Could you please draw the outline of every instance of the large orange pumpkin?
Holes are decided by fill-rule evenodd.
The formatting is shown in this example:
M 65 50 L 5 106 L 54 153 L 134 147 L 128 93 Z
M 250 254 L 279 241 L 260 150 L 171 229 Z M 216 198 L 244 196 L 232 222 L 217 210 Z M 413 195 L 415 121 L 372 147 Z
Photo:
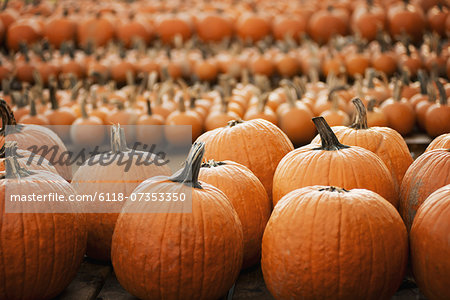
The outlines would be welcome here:
M 5 300 L 28 299 L 52 299 L 67 287 L 75 276 L 84 256 L 86 244 L 86 238 L 85 215 L 70 212 L 64 213 L 41 213 L 28 206 L 16 207 L 18 209 L 26 209 L 27 212 L 9 213 L 5 212 L 5 201 L 9 201 L 6 197 L 10 195 L 23 195 L 28 196 L 32 194 L 43 197 L 53 194 L 61 195 L 67 199 L 76 193 L 70 184 L 57 174 L 42 170 L 28 170 L 20 166 L 15 157 L 10 155 L 5 161 L 7 179 L 4 175 L 0 180 L 0 298 Z
M 181 170 L 170 177 L 163 176 L 150 178 L 138 186 L 133 192 L 137 200 L 141 192 L 149 197 L 169 194 L 174 200 L 177 196 L 178 201 L 146 201 L 131 201 L 126 204 L 117 221 L 112 242 L 112 261 L 118 280 L 127 291 L 141 299 L 217 299 L 225 294 L 237 278 L 242 265 L 243 251 L 243 237 L 242 228 L 238 215 L 223 192 L 211 185 L 197 181 L 204 149 L 204 143 L 194 143 L 185 165 Z M 186 195 L 182 201 L 181 195 Z
M 231 121 L 228 126 L 216 129 L 205 133 L 198 138 L 198 141 L 202 141 L 206 143 L 205 160 L 213 159 L 218 161 L 231 160 L 242 164 L 250 169 L 259 179 L 264 186 L 269 197 L 271 200 L 272 194 L 272 189 L 273 175 L 277 166 L 279 161 L 289 152 L 293 150 L 293 146 L 289 139 L 279 128 L 268 121 L 260 119 L 256 119 L 248 121 Z
M 123 129 L 116 125 L 111 127 L 111 151 L 107 154 L 109 158 L 114 157 L 106 160 L 110 163 L 104 165 L 98 164 L 90 164 L 89 161 L 100 161 L 100 157 L 105 157 L 104 154 L 99 154 L 91 158 L 78 168 L 73 177 L 72 184 L 77 192 L 81 195 L 92 195 L 102 193 L 109 196 L 103 197 L 118 200 L 121 194 L 124 198 L 130 196 L 131 192 L 142 182 L 148 178 L 159 175 L 170 175 L 170 169 L 165 165 L 159 165 L 152 163 L 148 166 L 137 162 L 153 162 L 157 158 L 152 154 L 127 148 Z M 105 261 L 110 260 L 111 246 L 111 241 L 116 221 L 124 201 L 118 201 L 111 204 L 105 203 L 89 212 L 87 219 L 88 225 L 87 255 L 92 258 Z
M 265 282 L 269 290 L 276 299 L 390 299 L 401 283 L 406 266 L 408 253 L 408 243 L 406 229 L 395 208 L 379 195 L 371 191 L 361 189 L 345 190 L 337 187 L 321 186 L 309 186 L 291 192 L 283 197 L 274 209 L 263 236 L 261 264 Z
M 313 119 L 321 138 L 321 144 L 312 143 L 288 153 L 279 163 L 273 178 L 273 201 L 274 205 L 285 195 L 291 191 L 303 187 L 313 185 L 332 185 L 342 187 L 346 189 L 359 188 L 369 189 L 381 195 L 395 206 L 398 206 L 398 199 L 394 182 L 389 170 L 381 159 L 371 151 L 357 146 L 347 146 L 340 143 L 336 136 L 326 122 L 322 117 L 317 117 Z
M 402 181 L 400 200 L 399 211 L 408 229 L 410 229 L 417 210 L 429 195 L 439 188 L 450 183 L 450 149 L 436 149 L 425 153 L 418 157 L 408 169 Z
M 228 197 L 239 217 L 243 228 L 244 246 L 243 268 L 247 268 L 259 262 L 263 232 L 270 215 L 272 205 L 263 186 L 255 175 L 246 167 L 240 164 L 230 161 L 224 161 L 220 162 L 211 160 L 202 164 L 199 175 L 199 179 L 220 189 Z
M 25 125 L 17 124 L 15 120 L 14 115 L 4 100 L 0 100 L 0 114 L 2 118 L 3 127 L 1 131 L 3 136 L 0 137 L 2 146 L 5 141 L 16 141 L 18 145 L 19 149 L 24 149 L 46 158 L 49 162 L 53 164 L 60 175 L 67 180 L 71 179 L 72 174 L 70 166 L 60 159 L 64 160 L 63 154 L 67 152 L 67 148 L 59 137 L 51 130 L 45 127 L 37 125 Z
M 349 127 L 341 126 L 332 127 L 333 131 L 341 143 L 351 146 L 358 146 L 371 151 L 379 156 L 387 166 L 393 178 L 395 186 L 399 190 L 404 174 L 413 161 L 413 159 L 409 151 L 407 144 L 399 133 L 392 129 L 387 127 L 368 127 L 365 106 L 359 98 L 352 99 L 352 101 L 356 108 L 355 122 Z M 317 136 L 311 143 L 319 143 L 321 137 Z
M 449 281 L 450 275 L 450 248 L 447 243 L 450 239 L 450 185 L 446 185 L 432 193 L 418 210 L 410 232 L 411 256 L 414 277 L 421 291 L 425 295 L 426 299 L 434 300 L 441 299 L 450 299 Z

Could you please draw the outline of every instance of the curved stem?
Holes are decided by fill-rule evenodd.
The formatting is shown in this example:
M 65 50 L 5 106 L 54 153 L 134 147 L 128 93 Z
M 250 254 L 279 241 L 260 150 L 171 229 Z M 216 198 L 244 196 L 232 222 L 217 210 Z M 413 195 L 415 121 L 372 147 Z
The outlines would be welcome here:
M 205 149 L 205 142 L 195 142 L 191 148 L 190 152 L 186 160 L 183 168 L 178 171 L 168 179 L 173 182 L 182 183 L 193 188 L 202 189 L 202 187 L 198 181 L 199 172 L 202 164 L 202 161 Z
M 315 150 L 322 150 L 333 151 L 342 149 L 347 148 L 349 148 L 349 146 L 344 145 L 340 143 L 338 139 L 326 121 L 323 117 L 315 117 L 311 119 L 313 121 L 320 136 L 321 140 L 321 147 L 312 149 Z
M 355 121 L 354 122 L 350 127 L 349 125 L 350 128 L 359 129 L 368 129 L 366 109 L 361 99 L 359 98 L 355 98 L 351 100 L 356 109 Z
M 60 107 L 59 106 L 56 96 L 56 88 L 52 83 L 49 87 L 49 99 L 51 103 L 51 108 L 52 110 L 56 110 Z
M 117 124 L 118 125 L 113 125 L 111 128 L 111 152 L 114 153 L 126 152 L 130 150 L 127 146 L 126 141 L 124 130 L 124 128 L 122 128 Z
M 82 99 L 84 100 L 82 101 L 80 109 L 81 109 L 81 114 L 83 119 L 88 119 L 89 117 L 89 116 L 86 109 L 86 103 L 87 103 L 86 99 Z

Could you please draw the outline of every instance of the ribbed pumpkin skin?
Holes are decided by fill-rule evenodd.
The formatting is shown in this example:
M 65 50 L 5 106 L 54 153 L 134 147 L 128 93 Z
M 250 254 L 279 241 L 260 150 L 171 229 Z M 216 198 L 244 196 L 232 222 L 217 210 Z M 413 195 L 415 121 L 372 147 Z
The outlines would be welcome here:
M 450 283 L 450 249 L 448 242 L 450 239 L 450 185 L 446 185 L 430 195 L 419 209 L 414 220 L 410 233 L 411 253 L 411 257 L 414 275 L 420 289 L 428 299 L 432 300 L 443 299 L 441 300 L 450 299 L 450 291 L 449 287 Z
M 134 155 L 130 155 L 131 152 L 125 152 L 123 161 L 132 160 L 129 170 L 125 171 L 126 165 L 118 165 L 119 156 L 117 156 L 116 162 L 103 166 L 98 164 L 92 165 L 84 164 L 77 170 L 73 177 L 72 184 L 76 191 L 81 195 L 92 195 L 102 193 L 109 194 L 111 199 L 115 197 L 117 199 L 121 193 L 124 197 L 128 197 L 135 188 L 142 182 L 148 178 L 160 175 L 171 175 L 170 169 L 166 165 L 158 166 L 154 164 L 137 166 L 136 162 L 138 158 L 137 154 L 141 153 L 144 161 L 147 154 L 135 150 Z M 88 230 L 87 255 L 92 258 L 105 261 L 109 261 L 111 256 L 111 241 L 116 221 L 119 213 L 87 213 Z M 100 207 L 104 212 L 108 211 L 107 205 L 111 205 L 111 211 L 118 211 L 117 205 L 121 205 L 125 202 L 114 202 L 108 203 L 102 202 Z M 93 158 L 94 161 L 98 161 L 98 156 Z
M 258 178 L 264 186 L 270 199 L 272 198 L 272 190 L 273 176 L 276 168 L 279 162 L 286 154 L 294 149 L 293 145 L 289 139 L 279 128 L 268 121 L 261 119 L 256 119 L 241 123 L 231 127 L 223 127 L 205 133 L 196 140 L 206 142 L 204 158 L 206 160 L 213 159 L 217 161 L 230 160 L 241 164 L 249 168 Z
M 428 151 L 417 158 L 406 172 L 401 187 L 399 211 L 409 231 L 412 225 L 414 217 L 419 207 L 431 193 L 443 186 L 450 184 L 450 149 L 438 149 L 436 150 Z
M 273 195 L 273 203 L 274 205 L 285 195 L 291 191 L 303 187 L 317 185 L 327 185 L 338 186 L 347 189 L 362 188 L 374 191 L 390 202 L 396 207 L 398 206 L 398 198 L 394 182 L 390 173 L 383 161 L 376 155 L 370 151 L 360 147 L 354 146 L 338 150 L 331 151 L 318 149 L 319 145 L 310 144 L 292 151 L 281 160 L 277 168 L 274 176 Z
M 202 167 L 200 170 L 199 179 L 220 189 L 225 194 L 232 204 L 238 215 L 242 224 L 244 240 L 244 251 L 243 268 L 249 267 L 259 262 L 260 258 L 262 236 L 267 222 L 271 213 L 271 203 L 262 184 L 254 174 L 246 167 L 240 164 L 230 161 L 224 161 L 225 164 L 214 167 Z
M 355 129 L 343 126 L 336 126 L 331 128 L 339 140 L 342 144 L 352 146 L 358 146 L 369 150 L 379 156 L 391 173 L 395 185 L 398 192 L 405 173 L 413 161 L 407 145 L 401 135 L 393 129 L 386 127 L 373 127 L 366 129 Z M 311 143 L 320 143 L 320 137 L 318 135 Z
M 243 251 L 243 233 L 238 216 L 225 195 L 218 189 L 205 183 L 201 183 L 203 189 L 192 189 L 192 213 L 171 213 L 172 207 L 166 203 L 159 207 L 161 213 L 125 213 L 130 204 L 134 210 L 146 211 L 146 202 L 127 202 L 117 221 L 112 242 L 112 261 L 118 280 L 127 291 L 141 299 L 216 299 L 224 295 L 236 280 L 242 265 Z M 136 188 L 135 192 L 178 193 L 183 190 L 180 185 L 172 182 L 163 177 L 154 177 L 144 182 Z M 151 205 L 162 205 L 156 202 Z
M 450 133 L 446 134 L 444 134 L 437 137 L 430 143 L 425 152 L 426 152 L 437 149 L 450 149 Z
M 83 259 L 86 247 L 86 237 L 85 216 L 81 214 L 19 213 L 5 213 L 5 186 L 8 185 L 8 194 L 23 194 L 26 189 L 37 194 L 47 195 L 51 192 L 67 196 L 75 192 L 69 184 L 58 175 L 45 171 L 37 171 L 40 173 L 24 178 L 19 181 L 7 179 L 0 180 L 0 214 L 1 218 L 0 229 L 0 299 L 4 300 L 15 299 L 31 300 L 52 299 L 65 289 L 73 279 Z
M 261 264 L 265 282 L 270 292 L 278 299 L 390 299 L 400 284 L 403 277 L 407 261 L 408 245 L 406 229 L 395 208 L 379 195 L 367 190 L 354 189 L 348 192 L 319 191 L 326 186 L 311 186 L 296 190 L 286 195 L 275 207 L 265 231 L 262 246 L 262 260 Z
M 16 152 L 18 154 L 17 159 L 18 162 L 21 167 L 33 170 L 44 170 L 52 172 L 56 174 L 59 174 L 54 166 L 45 159 L 38 155 L 33 154 L 27 150 L 17 149 Z M 5 171 L 5 158 L 0 158 L 0 171 Z M 31 155 L 33 156 L 30 162 Z

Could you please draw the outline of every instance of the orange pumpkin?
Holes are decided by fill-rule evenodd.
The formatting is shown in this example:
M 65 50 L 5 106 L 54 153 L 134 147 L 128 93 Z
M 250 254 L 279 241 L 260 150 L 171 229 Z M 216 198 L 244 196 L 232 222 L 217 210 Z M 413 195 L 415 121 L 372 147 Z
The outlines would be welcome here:
M 132 294 L 143 300 L 156 299 L 217 299 L 227 292 L 237 279 L 242 264 L 243 252 L 243 234 L 239 218 L 225 194 L 212 185 L 197 180 L 204 150 L 204 143 L 194 143 L 184 167 L 171 177 L 163 176 L 150 178 L 138 186 L 133 192 L 139 198 L 139 192 L 158 195 L 169 193 L 172 197 L 185 195 L 185 201 L 144 202 L 140 201 L 128 202 L 117 220 L 112 241 L 112 261 L 116 275 L 121 285 Z M 146 255 L 149 253 L 159 253 L 159 255 Z M 172 280 L 175 278 L 183 278 L 183 280 Z M 130 240 L 130 235 L 135 238 Z M 137 278 L 134 274 L 140 274 Z
M 213 159 L 217 161 L 231 160 L 241 164 L 249 168 L 258 178 L 264 186 L 269 197 L 271 200 L 273 176 L 279 161 L 289 152 L 293 150 L 293 146 L 288 137 L 276 126 L 268 121 L 260 119 L 246 121 L 233 121 L 229 122 L 228 126 L 209 131 L 201 135 L 197 140 L 206 143 L 205 160 Z M 233 147 L 224 147 L 224 145 L 233 145 Z
M 450 149 L 450 133 L 446 134 L 444 134 L 437 137 L 429 144 L 425 151 L 426 152 L 437 149 Z
M 372 191 L 361 189 L 346 190 L 341 188 L 325 186 L 308 186 L 294 191 L 284 196 L 274 209 L 263 235 L 261 265 L 265 283 L 273 296 L 278 299 L 390 299 L 398 288 L 405 273 L 408 255 L 408 239 L 404 224 L 394 207 L 382 197 Z
M 148 178 L 160 175 L 170 175 L 170 170 L 166 165 L 153 163 L 148 165 L 144 164 L 138 164 L 137 162 L 151 162 L 156 161 L 156 157 L 152 154 L 145 152 L 130 149 L 127 147 L 123 128 L 117 125 L 111 126 L 111 150 L 107 155 L 111 158 L 106 165 L 96 164 L 90 164 L 89 161 L 100 161 L 100 157 L 105 157 L 106 154 L 99 154 L 91 158 L 80 166 L 73 176 L 72 185 L 80 195 L 99 195 L 103 193 L 104 199 L 111 200 L 116 200 L 116 202 L 104 203 L 97 206 L 87 206 L 89 214 L 87 218 L 88 228 L 87 255 L 92 258 L 109 262 L 111 253 L 111 241 L 117 218 L 121 209 L 125 202 L 123 201 L 118 201 L 120 197 L 129 197 L 132 191 L 142 182 Z
M 450 250 L 448 246 L 450 227 L 450 185 L 446 185 L 432 193 L 418 210 L 412 226 L 410 234 L 411 252 L 411 259 L 414 277 L 420 289 L 424 294 L 427 299 L 446 299 L 450 298 L 450 293 L 448 287 L 448 279 L 450 275 L 450 264 L 449 260 L 445 258 L 450 256 Z
M 411 227 L 415 216 L 418 209 L 429 195 L 439 188 L 450 183 L 450 149 L 437 149 L 435 150 L 427 151 L 415 160 L 408 169 L 402 181 L 400 199 L 399 211 L 409 231 Z
M 217 161 L 211 160 L 202 164 L 199 175 L 199 179 L 220 189 L 228 198 L 239 216 L 243 228 L 244 246 L 243 268 L 249 267 L 259 262 L 263 232 L 270 215 L 272 205 L 263 186 L 256 176 L 246 167 L 240 164 L 230 161 Z
M 321 138 L 321 144 L 313 143 L 297 149 L 290 152 L 281 160 L 276 169 L 273 179 L 273 200 L 274 206 L 285 195 L 295 189 L 307 186 L 318 184 L 340 186 L 346 189 L 359 188 L 369 189 L 381 195 L 396 207 L 398 204 L 398 199 L 394 182 L 389 170 L 381 159 L 371 151 L 357 146 L 347 146 L 340 143 L 336 136 L 326 122 L 322 117 L 317 117 L 313 119 Z

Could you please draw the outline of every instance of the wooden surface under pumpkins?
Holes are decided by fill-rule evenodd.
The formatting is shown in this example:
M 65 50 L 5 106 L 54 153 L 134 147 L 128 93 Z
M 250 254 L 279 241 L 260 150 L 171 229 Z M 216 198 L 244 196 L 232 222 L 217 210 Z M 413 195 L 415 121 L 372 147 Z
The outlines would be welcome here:
M 76 277 L 63 293 L 54 300 L 137 300 L 137 298 L 128 293 L 119 283 L 114 274 L 111 264 L 100 263 L 86 258 L 81 267 Z M 242 271 L 234 287 L 228 296 L 224 294 L 223 300 L 243 300 L 252 299 L 265 300 L 274 299 L 270 294 L 265 285 L 260 266 L 259 265 L 247 270 Z M 407 276 L 392 300 L 423 300 L 427 299 L 421 293 L 411 278 Z M 431 140 L 426 134 L 417 134 L 410 137 L 405 138 L 412 155 L 414 159 L 424 152 Z

